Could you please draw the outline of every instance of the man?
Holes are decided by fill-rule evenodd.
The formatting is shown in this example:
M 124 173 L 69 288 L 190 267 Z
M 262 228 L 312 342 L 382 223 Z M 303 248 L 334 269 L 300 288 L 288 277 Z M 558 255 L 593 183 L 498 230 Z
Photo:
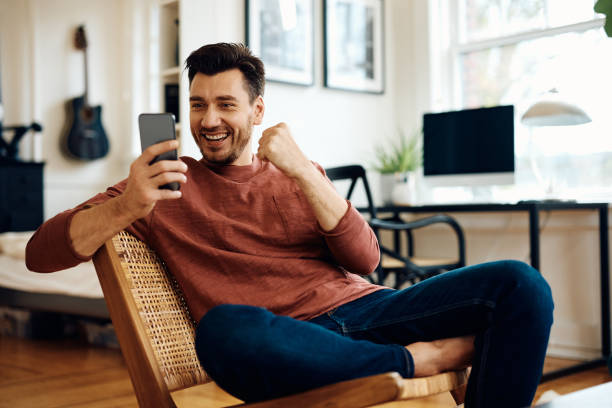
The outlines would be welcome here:
M 552 319 L 552 299 L 548 285 L 535 270 L 520 262 L 506 261 L 473 266 L 446 273 L 401 291 L 376 286 L 357 276 L 372 272 L 380 261 L 376 236 L 356 210 L 336 192 L 320 167 L 306 158 L 294 141 L 287 126 L 283 122 L 264 131 L 255 156 L 249 148 L 253 126 L 261 124 L 264 113 L 264 65 L 242 45 L 221 43 L 205 46 L 193 52 L 186 61 L 190 83 L 190 130 L 204 157 L 199 162 L 189 157 L 148 165 L 155 156 L 178 146 L 173 140 L 150 147 L 131 165 L 129 177 L 83 204 L 49 219 L 33 236 L 27 248 L 27 267 L 40 272 L 59 270 L 87 260 L 107 240 L 124 228 L 149 244 L 161 256 L 182 287 L 192 314 L 198 322 L 196 348 L 202 366 L 221 387 L 249 402 L 298 392 L 330 383 L 395 370 L 405 377 L 424 376 L 473 364 L 465 405 L 471 407 L 529 406 L 539 381 Z M 158 186 L 171 182 L 181 182 L 181 191 L 159 190 Z

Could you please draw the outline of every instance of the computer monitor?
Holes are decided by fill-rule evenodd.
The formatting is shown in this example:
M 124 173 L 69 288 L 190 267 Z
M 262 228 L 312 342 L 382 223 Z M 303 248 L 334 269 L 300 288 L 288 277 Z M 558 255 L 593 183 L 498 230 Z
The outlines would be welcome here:
M 429 186 L 472 186 L 514 184 L 515 157 L 514 152 L 514 106 L 501 106 L 436 113 L 425 113 L 423 119 L 423 163 L 425 180 Z

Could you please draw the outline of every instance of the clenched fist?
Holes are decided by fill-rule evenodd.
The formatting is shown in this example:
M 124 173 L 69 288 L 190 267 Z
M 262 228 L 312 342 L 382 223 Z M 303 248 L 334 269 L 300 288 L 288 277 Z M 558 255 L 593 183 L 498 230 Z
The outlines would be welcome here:
M 285 174 L 289 177 L 295 178 L 313 165 L 299 148 L 293 138 L 287 125 L 282 122 L 265 130 L 264 131 L 260 140 L 257 155 L 261 160 L 267 160 L 271 162 Z

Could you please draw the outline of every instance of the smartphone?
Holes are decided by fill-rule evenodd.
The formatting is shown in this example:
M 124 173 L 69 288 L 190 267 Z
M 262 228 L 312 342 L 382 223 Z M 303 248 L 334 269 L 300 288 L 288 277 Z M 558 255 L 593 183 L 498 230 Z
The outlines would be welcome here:
M 175 122 L 174 115 L 167 113 L 144 113 L 139 115 L 138 121 L 140 133 L 141 149 L 143 151 L 152 145 L 169 140 L 176 139 Z M 178 160 L 177 150 L 171 150 L 155 157 L 150 163 L 151 164 L 161 160 Z M 161 189 L 179 190 L 181 185 L 177 182 L 172 182 L 158 187 Z

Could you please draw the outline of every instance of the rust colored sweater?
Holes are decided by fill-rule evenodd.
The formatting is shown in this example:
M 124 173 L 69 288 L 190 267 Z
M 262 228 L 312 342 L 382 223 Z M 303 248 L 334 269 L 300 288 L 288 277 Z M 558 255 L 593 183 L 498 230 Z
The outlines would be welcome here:
M 159 201 L 149 215 L 133 223 L 127 230 L 153 248 L 165 262 L 181 286 L 193 316 L 198 321 L 211 307 L 227 303 L 260 306 L 278 314 L 306 320 L 315 317 L 347 302 L 381 289 L 358 276 L 368 274 L 374 270 L 379 261 L 379 248 L 375 235 L 359 213 L 351 206 L 335 228 L 327 233 L 321 229 L 303 193 L 294 181 L 268 162 L 262 162 L 254 155 L 252 165 L 211 167 L 189 157 L 181 158 L 188 166 L 187 183 L 182 185 L 182 199 Z M 26 261 L 29 269 L 39 272 L 51 272 L 67 268 L 90 259 L 75 252 L 68 234 L 71 219 L 76 212 L 92 204 L 98 204 L 121 194 L 127 184 L 126 179 L 75 208 L 59 214 L 42 225 L 27 244 Z

